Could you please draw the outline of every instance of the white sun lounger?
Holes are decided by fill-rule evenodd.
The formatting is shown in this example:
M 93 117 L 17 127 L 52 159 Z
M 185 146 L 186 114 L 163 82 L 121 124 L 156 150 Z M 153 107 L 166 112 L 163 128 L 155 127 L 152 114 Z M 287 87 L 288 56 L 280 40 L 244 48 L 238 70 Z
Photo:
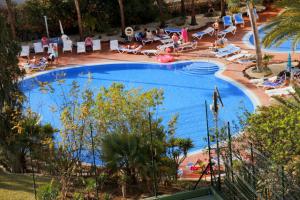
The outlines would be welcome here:
M 93 40 L 93 47 L 92 45 L 93 51 L 97 51 L 101 50 L 101 40 L 99 39 L 95 40 Z
M 271 76 L 273 77 L 266 78 L 252 79 L 249 80 L 250 83 L 257 84 L 261 84 L 266 81 L 270 81 L 273 82 L 277 80 L 279 78 L 276 76 Z
M 287 95 L 295 93 L 295 91 L 293 87 L 291 86 L 287 86 L 289 87 L 279 88 L 275 89 L 267 90 L 265 92 L 268 96 L 283 95 Z
M 236 29 L 236 26 L 230 26 L 224 30 L 219 32 L 218 35 L 218 37 L 224 38 L 228 33 L 232 33 L 234 35 L 236 31 L 237 27 Z
M 196 49 L 197 45 L 197 41 L 192 41 L 194 42 L 190 42 L 181 44 L 177 47 L 176 46 L 176 51 L 181 52 L 186 49 Z
M 250 53 L 249 55 L 247 51 L 241 51 L 241 53 L 234 55 L 225 59 L 228 61 L 232 61 L 231 62 L 240 58 L 250 55 Z
M 141 51 L 141 53 L 148 56 L 153 55 L 159 55 L 160 51 L 157 49 L 158 50 L 153 49 L 151 50 L 145 50 Z
M 163 44 L 173 43 L 174 41 L 171 39 L 164 39 L 159 41 Z
M 192 34 L 192 37 L 199 39 L 199 40 L 202 39 L 203 36 L 209 34 L 211 36 L 213 35 L 215 31 L 214 28 L 210 27 L 206 28 L 205 30 Z
M 41 42 L 36 42 L 38 43 L 33 43 L 34 48 L 34 52 L 37 54 L 38 53 L 43 53 L 44 51 L 44 49 Z
M 20 57 L 29 57 L 30 51 L 30 47 L 27 45 L 25 46 L 20 47 L 22 48 L 22 49 L 20 53 Z
M 77 53 L 85 53 L 86 52 L 85 43 L 86 42 L 77 42 Z
M 113 51 L 118 51 L 119 47 L 119 45 L 118 40 L 110 40 L 110 50 Z
M 63 53 L 67 51 L 73 52 L 72 51 L 72 41 L 70 40 L 63 40 L 63 50 L 62 48 Z
M 137 48 L 133 49 L 120 47 L 119 46 L 118 51 L 121 53 L 131 53 L 136 54 L 141 51 L 141 50 L 143 46 L 141 45 L 140 44 Z
M 161 51 L 163 51 L 167 48 L 171 48 L 170 47 L 174 48 L 174 43 L 168 43 L 166 44 L 157 46 L 157 49 Z
M 218 52 L 216 53 L 216 57 L 220 58 L 222 57 L 226 57 L 226 56 L 240 52 L 241 48 L 240 50 L 240 47 L 235 47 L 237 46 L 233 47 L 227 50 L 228 51 Z

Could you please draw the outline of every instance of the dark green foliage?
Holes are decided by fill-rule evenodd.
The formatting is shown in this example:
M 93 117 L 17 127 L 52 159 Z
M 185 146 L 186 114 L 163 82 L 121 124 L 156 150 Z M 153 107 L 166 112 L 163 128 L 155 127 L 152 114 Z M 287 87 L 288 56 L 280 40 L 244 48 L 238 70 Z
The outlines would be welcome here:
M 58 196 L 59 192 L 59 190 L 58 186 L 56 186 L 53 182 L 52 180 L 49 184 L 43 186 L 38 189 L 38 199 L 41 200 L 56 200 Z

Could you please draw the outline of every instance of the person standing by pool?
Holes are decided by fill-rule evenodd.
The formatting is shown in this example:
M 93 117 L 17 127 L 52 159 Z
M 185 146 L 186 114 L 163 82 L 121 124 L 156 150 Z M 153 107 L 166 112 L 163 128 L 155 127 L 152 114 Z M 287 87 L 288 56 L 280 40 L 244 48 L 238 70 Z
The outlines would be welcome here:
M 216 19 L 212 26 L 214 28 L 216 36 L 218 35 L 219 31 L 219 23 L 217 19 Z
M 187 28 L 183 27 L 181 31 L 182 39 L 183 39 L 183 43 L 187 43 L 188 41 L 188 35 Z
M 53 54 L 55 56 L 56 64 L 58 64 L 58 49 L 57 44 L 55 44 L 53 43 L 51 47 L 51 51 L 50 54 Z

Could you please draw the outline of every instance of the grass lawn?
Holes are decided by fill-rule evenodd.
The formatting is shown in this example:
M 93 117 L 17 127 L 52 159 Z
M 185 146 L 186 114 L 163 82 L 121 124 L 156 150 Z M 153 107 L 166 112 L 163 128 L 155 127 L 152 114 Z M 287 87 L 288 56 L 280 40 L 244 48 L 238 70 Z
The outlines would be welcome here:
M 0 200 L 34 200 L 34 197 L 33 182 L 31 174 L 25 174 L 27 175 L 19 174 L 7 174 L 0 172 Z M 36 179 L 37 187 L 42 185 L 51 181 L 51 179 L 46 177 L 36 177 Z

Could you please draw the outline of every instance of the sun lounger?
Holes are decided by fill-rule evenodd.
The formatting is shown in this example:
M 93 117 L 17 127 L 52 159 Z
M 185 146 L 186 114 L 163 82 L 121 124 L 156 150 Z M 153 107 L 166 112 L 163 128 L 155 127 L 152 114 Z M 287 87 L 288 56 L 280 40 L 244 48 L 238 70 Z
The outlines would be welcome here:
M 152 39 L 143 39 L 142 42 L 143 46 L 144 45 L 148 43 L 152 43 L 154 40 L 154 38 L 150 38 Z
M 265 92 L 268 96 L 272 96 L 279 95 L 279 96 L 281 95 L 285 95 L 294 94 L 295 92 L 294 88 L 291 86 L 287 86 L 289 87 L 279 88 L 275 89 L 267 90 Z
M 236 13 L 238 14 L 233 14 L 233 18 L 234 18 L 235 25 L 241 24 L 244 25 L 244 23 L 245 23 L 243 18 L 242 13 Z
M 119 47 L 118 50 L 120 53 L 131 53 L 136 54 L 141 51 L 141 50 L 143 46 L 141 45 L 140 45 L 134 49 L 129 48 Z
M 176 33 L 180 35 L 181 33 L 181 29 L 179 28 L 173 28 L 169 27 L 171 28 L 166 28 L 164 29 L 165 33 L 169 35 L 173 33 Z
M 192 33 L 192 37 L 199 39 L 199 40 L 202 39 L 203 36 L 209 34 L 211 36 L 213 35 L 215 30 L 213 29 L 215 28 L 209 27 L 204 30 L 199 32 L 197 32 L 193 34 Z
M 264 82 L 260 85 L 258 86 L 261 86 L 265 88 L 277 88 L 283 86 L 285 83 L 286 78 L 284 74 L 283 76 L 279 77 L 279 79 L 278 79 L 274 82 L 266 81 Z
M 154 49 L 150 50 L 145 50 L 141 51 L 141 53 L 148 56 L 153 55 L 159 55 L 160 52 L 157 48 L 156 50 Z
M 110 40 L 110 50 L 113 51 L 118 51 L 119 47 L 118 40 Z
M 179 46 L 175 48 L 177 50 L 175 51 L 181 52 L 186 49 L 196 49 L 197 45 L 197 41 L 193 41 L 193 42 L 184 43 L 179 45 Z
M 215 56 L 219 58 L 228 56 L 232 54 L 239 53 L 241 49 L 239 48 L 241 47 L 233 46 L 235 45 L 232 46 L 226 50 L 224 52 L 224 50 L 221 52 L 218 51 Z
M 271 76 L 273 77 L 266 78 L 252 79 L 249 80 L 250 83 L 257 84 L 261 84 L 266 81 L 268 81 L 273 82 L 277 80 L 279 78 L 276 76 Z
M 228 16 L 223 16 L 222 20 L 223 20 L 224 27 L 231 26 L 233 25 L 232 18 L 231 16 L 227 15 Z
M 247 51 L 241 51 L 240 53 L 227 58 L 226 59 L 226 60 L 231 62 L 243 57 L 250 55 L 250 53 L 249 55 Z
M 160 40 L 160 42 L 163 44 L 167 44 L 175 42 L 171 39 L 162 39 L 164 40 Z
M 218 53 L 221 53 L 229 50 L 235 47 L 237 47 L 233 44 L 228 44 L 228 45 L 222 48 L 218 48 L 217 51 L 218 52 L 212 52 L 216 54 Z
M 21 47 L 22 49 L 20 53 L 20 57 L 29 57 L 30 51 L 30 47 L 28 46 L 23 46 Z
M 92 45 L 93 51 L 95 51 L 101 50 L 101 40 L 99 39 L 95 40 L 93 40 L 93 47 Z
M 166 48 L 171 48 L 169 47 L 174 48 L 174 43 L 168 43 L 163 45 L 159 45 L 158 44 L 157 49 L 161 51 L 165 51 Z
M 72 51 L 72 41 L 70 40 L 63 40 L 63 50 L 62 48 L 63 53 L 67 51 L 73 52 Z
M 256 19 L 257 21 L 259 18 L 259 16 L 257 12 L 256 8 L 253 8 L 253 12 L 254 16 Z M 248 17 L 249 16 L 249 12 L 247 12 Z M 248 9 L 248 11 L 249 11 L 249 10 Z
M 38 53 L 43 53 L 44 51 L 44 49 L 41 42 L 36 42 L 38 43 L 33 43 L 35 53 L 37 54 Z
M 37 64 L 25 64 L 24 67 L 26 71 L 31 70 L 36 70 L 41 71 L 45 70 L 48 65 L 49 64 L 45 61 L 46 62 L 42 61 L 41 61 Z
M 86 42 L 77 42 L 77 53 L 85 53 L 86 52 L 85 43 Z
M 237 27 L 236 29 L 236 26 L 229 26 L 229 27 L 224 30 L 223 30 L 218 33 L 218 37 L 225 38 L 225 37 L 228 33 L 232 33 L 234 35 L 236 31 Z

